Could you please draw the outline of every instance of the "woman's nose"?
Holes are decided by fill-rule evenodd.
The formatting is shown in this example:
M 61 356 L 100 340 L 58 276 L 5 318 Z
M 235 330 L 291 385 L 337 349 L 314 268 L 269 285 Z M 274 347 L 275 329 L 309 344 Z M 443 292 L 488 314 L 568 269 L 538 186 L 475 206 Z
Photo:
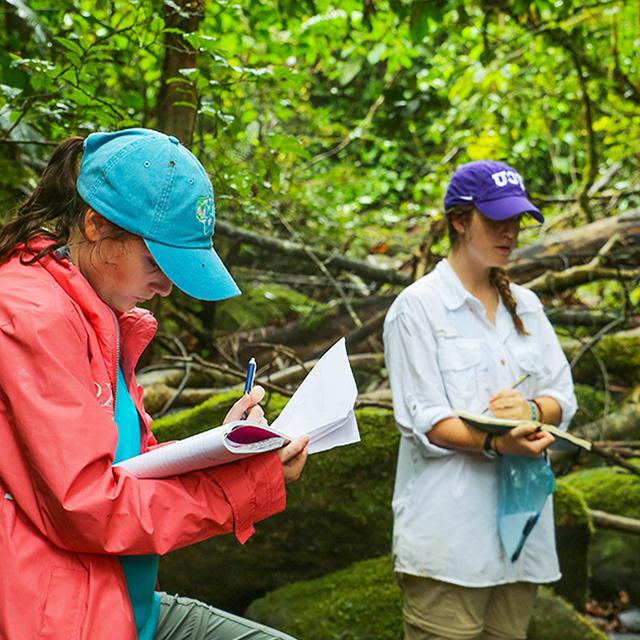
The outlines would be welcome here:
M 161 272 L 159 271 L 157 279 L 154 283 L 154 289 L 159 296 L 166 297 L 171 293 L 173 285 L 171 281 Z
M 510 236 L 517 235 L 519 228 L 519 221 L 517 217 L 515 217 L 504 221 L 504 224 L 502 228 L 502 232 Z

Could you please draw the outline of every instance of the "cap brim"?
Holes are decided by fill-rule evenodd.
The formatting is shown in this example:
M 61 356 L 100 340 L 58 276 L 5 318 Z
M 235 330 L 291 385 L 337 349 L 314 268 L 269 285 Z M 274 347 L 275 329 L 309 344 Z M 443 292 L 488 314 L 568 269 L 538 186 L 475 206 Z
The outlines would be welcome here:
M 150 252 L 160 268 L 175 286 L 194 298 L 211 301 L 222 300 L 240 294 L 240 290 L 214 249 L 201 249 L 179 248 L 152 241 L 145 238 L 145 242 Z
M 540 211 L 525 197 L 521 196 L 510 196 L 508 197 L 495 199 L 481 202 L 477 201 L 473 203 L 478 210 L 490 219 L 498 221 L 505 220 L 523 213 L 528 213 L 540 223 L 544 223 L 544 217 Z

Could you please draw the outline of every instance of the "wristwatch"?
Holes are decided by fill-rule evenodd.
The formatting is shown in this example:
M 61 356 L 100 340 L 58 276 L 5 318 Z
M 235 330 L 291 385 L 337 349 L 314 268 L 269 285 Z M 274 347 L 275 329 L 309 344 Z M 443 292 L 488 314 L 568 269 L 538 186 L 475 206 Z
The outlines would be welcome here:
M 483 452 L 485 456 L 491 459 L 498 459 L 502 455 L 493 448 L 493 441 L 495 434 L 487 433 L 483 445 Z

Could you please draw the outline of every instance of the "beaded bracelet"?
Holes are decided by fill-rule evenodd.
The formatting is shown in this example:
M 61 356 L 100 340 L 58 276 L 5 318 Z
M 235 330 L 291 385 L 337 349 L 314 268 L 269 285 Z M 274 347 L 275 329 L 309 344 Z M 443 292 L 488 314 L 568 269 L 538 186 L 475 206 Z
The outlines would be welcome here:
M 537 409 L 538 413 L 538 421 L 542 423 L 544 422 L 543 411 L 540 402 L 534 398 L 529 401 L 534 404 Z
M 531 413 L 531 420 L 535 422 L 538 420 L 537 414 L 536 405 L 533 400 L 527 400 Z

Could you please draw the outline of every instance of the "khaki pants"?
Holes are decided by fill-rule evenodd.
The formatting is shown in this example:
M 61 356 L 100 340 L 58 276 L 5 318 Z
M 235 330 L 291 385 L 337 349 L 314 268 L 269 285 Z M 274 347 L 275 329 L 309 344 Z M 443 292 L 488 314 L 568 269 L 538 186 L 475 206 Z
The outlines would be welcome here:
M 290 636 L 254 622 L 214 608 L 194 599 L 164 593 L 160 593 L 161 604 L 159 623 L 153 640 L 296 640 Z
M 538 585 L 522 582 L 483 588 L 464 587 L 428 578 L 412 576 L 407 574 L 395 574 L 403 591 L 404 599 L 403 615 L 406 640 L 525 640 L 528 626 Z

